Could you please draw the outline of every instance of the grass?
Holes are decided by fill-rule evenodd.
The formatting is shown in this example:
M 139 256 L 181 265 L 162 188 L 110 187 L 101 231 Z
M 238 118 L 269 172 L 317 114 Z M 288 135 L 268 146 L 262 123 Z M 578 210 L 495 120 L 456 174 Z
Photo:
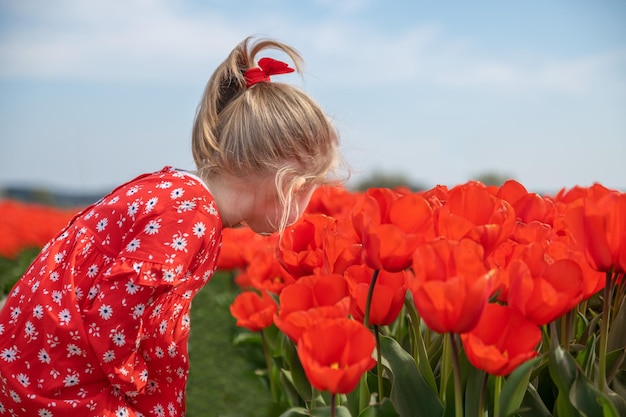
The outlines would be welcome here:
M 263 361 L 262 355 L 256 358 L 243 347 L 235 347 L 232 342 L 238 331 L 234 318 L 230 315 L 229 306 L 237 293 L 237 288 L 228 274 L 218 273 L 198 294 L 193 301 L 191 315 L 191 333 L 189 346 L 190 354 L 190 375 L 187 392 L 187 417 L 275 417 L 279 413 L 271 414 L 273 406 L 270 391 L 264 386 L 261 378 L 255 375 L 255 366 L 259 361 Z

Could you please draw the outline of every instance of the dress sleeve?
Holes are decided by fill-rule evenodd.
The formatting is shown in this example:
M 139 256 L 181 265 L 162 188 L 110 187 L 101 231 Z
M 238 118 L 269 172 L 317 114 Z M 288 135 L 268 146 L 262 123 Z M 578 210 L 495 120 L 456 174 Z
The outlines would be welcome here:
M 94 288 L 92 304 L 84 310 L 84 321 L 90 344 L 100 363 L 101 368 L 112 384 L 128 395 L 140 392 L 145 388 L 148 380 L 148 367 L 147 358 L 143 356 L 139 347 L 143 338 L 148 337 L 149 313 L 153 301 L 165 292 L 171 291 L 172 287 L 168 285 L 155 285 L 156 282 L 145 277 L 161 277 L 169 272 L 163 265 L 123 258 L 114 261 L 113 266 L 104 273 Z

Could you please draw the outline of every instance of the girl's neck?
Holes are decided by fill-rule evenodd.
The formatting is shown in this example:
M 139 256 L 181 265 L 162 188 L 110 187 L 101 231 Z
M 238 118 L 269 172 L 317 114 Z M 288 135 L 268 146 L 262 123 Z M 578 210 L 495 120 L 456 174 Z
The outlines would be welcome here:
M 214 176 L 204 181 L 214 199 L 224 227 L 233 227 L 238 225 L 244 221 L 251 206 L 251 192 L 248 187 L 241 181 L 232 180 L 228 181 L 222 178 Z

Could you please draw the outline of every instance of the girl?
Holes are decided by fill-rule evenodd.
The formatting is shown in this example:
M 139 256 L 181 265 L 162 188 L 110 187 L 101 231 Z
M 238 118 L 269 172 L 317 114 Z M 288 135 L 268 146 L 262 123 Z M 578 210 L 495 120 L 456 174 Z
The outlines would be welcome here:
M 324 182 L 338 159 L 338 135 L 314 100 L 292 85 L 270 82 L 270 76 L 295 71 L 283 62 L 263 57 L 255 67 L 255 55 L 269 48 L 286 53 L 300 73 L 301 57 L 293 48 L 272 40 L 246 40 L 238 45 L 210 78 L 197 112 L 192 135 L 192 148 L 197 171 L 193 173 L 166 167 L 158 172 L 144 174 L 120 187 L 77 215 L 61 233 L 47 244 L 12 291 L 0 315 L 0 416 L 184 416 L 188 362 L 189 313 L 192 299 L 213 275 L 221 244 L 221 228 L 245 224 L 258 233 L 281 232 L 301 215 L 317 185 Z

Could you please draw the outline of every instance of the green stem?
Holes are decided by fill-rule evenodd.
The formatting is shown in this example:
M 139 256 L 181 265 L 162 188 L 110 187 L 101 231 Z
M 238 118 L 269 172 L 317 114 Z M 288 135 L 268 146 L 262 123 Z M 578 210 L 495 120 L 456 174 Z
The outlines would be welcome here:
M 564 351 L 569 352 L 570 338 L 570 331 L 572 320 L 572 314 L 575 314 L 574 310 L 572 310 L 565 314 L 561 319 L 561 345 Z
M 613 300 L 613 307 L 611 310 L 613 314 L 611 321 L 611 324 L 615 319 L 615 318 L 619 313 L 621 306 L 625 299 L 626 285 L 626 278 L 622 275 L 622 279 L 617 286 L 615 293 L 615 296 Z M 620 274 L 616 272 L 613 278 L 613 282 L 617 283 Z
M 359 384 L 359 415 L 369 404 L 369 395 L 370 395 L 367 384 L 367 373 L 364 373 Z
M 363 324 L 364 322 L 365 327 L 369 327 L 369 321 L 371 304 L 373 296 L 374 290 L 375 285 L 379 274 L 379 270 L 374 270 L 374 272 L 370 284 L 368 291 L 365 308 L 364 317 Z
M 265 334 L 263 330 L 260 331 L 261 336 L 263 349 L 268 373 L 268 377 L 273 400 L 277 403 L 279 401 L 277 389 L 275 385 L 273 371 L 272 363 L 266 338 Z
M 374 290 L 377 279 L 379 274 L 379 270 L 375 269 L 369 287 L 366 302 L 363 323 L 365 327 L 369 328 L 369 323 L 371 304 L 373 297 Z M 376 339 L 376 348 L 378 357 L 377 364 L 377 370 L 379 382 L 378 383 L 379 387 L 378 400 L 379 404 L 382 400 L 383 392 L 381 388 L 382 384 L 382 368 L 381 359 L 380 344 L 377 326 L 374 326 L 374 331 Z
M 420 323 L 420 319 L 416 311 L 409 301 L 405 300 L 404 302 L 405 308 L 409 316 L 409 321 L 411 326 L 412 332 L 411 331 L 412 337 L 413 347 L 412 351 L 416 364 L 419 364 L 418 356 L 419 348 L 418 344 L 423 343 L 422 339 Z
M 330 417 L 334 417 L 335 416 L 336 400 L 336 395 L 335 393 L 331 393 L 330 404 L 331 409 L 330 410 Z
M 312 388 L 312 397 L 310 403 L 310 410 L 317 408 L 318 404 L 317 405 L 318 400 L 318 396 L 320 396 L 319 392 L 316 388 Z
M 463 399 L 462 394 L 461 375 L 459 357 L 459 350 L 457 344 L 456 337 L 455 333 L 449 333 L 450 344 L 451 346 L 450 352 L 452 355 L 453 370 L 454 378 L 455 404 L 455 417 L 463 417 Z
M 381 403 L 383 399 L 384 395 L 383 384 L 383 377 L 382 372 L 383 374 L 382 359 L 381 350 L 380 337 L 378 325 L 374 325 L 374 330 L 376 343 L 377 359 L 377 368 L 378 390 L 379 393 L 378 398 L 378 402 Z
M 580 316 L 586 317 L 587 316 L 587 312 L 588 300 L 585 300 L 578 304 L 578 313 L 580 314 L 574 314 L 574 322 L 573 327 L 575 334 L 575 338 L 577 342 L 581 342 L 580 337 L 578 330 L 579 328 Z
M 502 376 L 495 376 L 494 379 L 494 416 L 496 417 L 500 417 L 499 408 L 499 400 L 502 384 Z
M 606 360 L 609 326 L 610 308 L 611 304 L 610 302 L 612 291 L 612 268 L 606 272 L 606 280 L 603 295 L 603 306 L 601 324 L 599 362 L 599 373 L 598 386 L 600 391 L 604 392 L 606 385 Z
M 441 358 L 440 373 L 440 397 L 441 401 L 445 404 L 446 400 L 446 388 L 451 366 L 450 361 L 451 358 L 449 338 L 444 337 L 443 342 L 443 349 Z
M 408 333 L 408 327 L 406 324 L 407 320 L 406 315 L 406 307 L 403 306 L 403 308 L 400 312 L 393 328 L 392 327 L 393 333 L 393 337 L 397 340 L 402 340 L 404 336 Z
M 484 414 L 484 405 L 488 379 L 489 374 L 485 372 L 483 372 L 483 381 L 482 381 L 480 394 L 478 412 L 477 416 L 482 417 Z

